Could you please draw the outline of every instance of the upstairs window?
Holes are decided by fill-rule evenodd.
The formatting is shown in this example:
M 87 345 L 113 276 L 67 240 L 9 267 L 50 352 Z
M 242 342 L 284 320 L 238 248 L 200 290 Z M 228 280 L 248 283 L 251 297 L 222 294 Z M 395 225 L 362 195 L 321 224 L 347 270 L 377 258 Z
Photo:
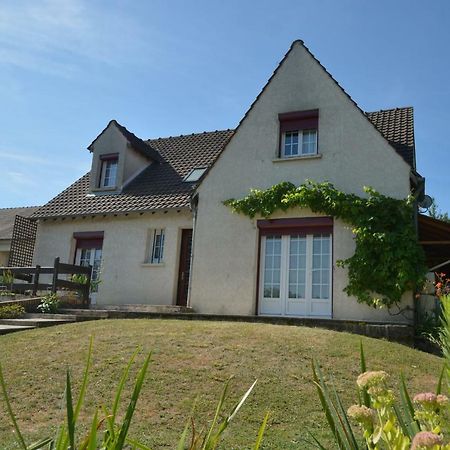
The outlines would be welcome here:
M 99 188 L 115 187 L 117 184 L 118 154 L 112 154 L 110 155 L 101 155 L 100 158 L 101 163 Z
M 318 110 L 310 110 L 304 111 L 279 114 L 280 128 L 280 147 L 279 156 L 283 158 L 298 157 L 318 154 Z

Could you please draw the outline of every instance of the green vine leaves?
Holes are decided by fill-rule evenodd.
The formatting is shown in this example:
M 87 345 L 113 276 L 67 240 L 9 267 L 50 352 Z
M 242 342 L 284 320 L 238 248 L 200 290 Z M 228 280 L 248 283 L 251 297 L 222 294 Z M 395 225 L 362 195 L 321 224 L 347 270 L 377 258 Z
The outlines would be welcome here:
M 309 181 L 298 187 L 289 182 L 282 182 L 266 190 L 252 189 L 249 195 L 241 199 L 231 199 L 224 201 L 225 205 L 231 207 L 233 211 L 246 215 L 252 219 L 256 216 L 269 217 L 277 210 L 285 211 L 294 207 L 310 208 L 314 212 L 339 218 L 352 226 L 356 244 L 355 253 L 350 258 L 337 261 L 338 266 L 348 268 L 348 284 L 344 290 L 348 295 L 356 297 L 359 302 L 375 307 L 390 307 L 400 303 L 402 295 L 409 290 L 414 290 L 423 284 L 426 271 L 424 253 L 417 240 L 414 222 L 414 199 L 410 196 L 404 200 L 400 200 L 385 196 L 370 188 L 364 188 L 367 198 L 341 192 L 328 182 L 320 183 Z

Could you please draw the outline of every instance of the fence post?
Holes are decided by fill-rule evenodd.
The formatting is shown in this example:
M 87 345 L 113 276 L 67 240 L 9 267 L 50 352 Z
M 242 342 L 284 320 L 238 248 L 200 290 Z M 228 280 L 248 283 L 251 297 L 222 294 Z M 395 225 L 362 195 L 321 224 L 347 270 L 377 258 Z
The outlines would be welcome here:
M 54 261 L 54 268 L 52 284 L 52 293 L 56 293 L 57 289 L 57 284 L 59 272 L 59 265 L 60 259 L 58 256 Z
M 41 266 L 40 265 L 36 265 L 36 268 L 33 283 L 34 281 L 33 290 L 33 296 L 36 296 L 39 284 L 39 278 Z

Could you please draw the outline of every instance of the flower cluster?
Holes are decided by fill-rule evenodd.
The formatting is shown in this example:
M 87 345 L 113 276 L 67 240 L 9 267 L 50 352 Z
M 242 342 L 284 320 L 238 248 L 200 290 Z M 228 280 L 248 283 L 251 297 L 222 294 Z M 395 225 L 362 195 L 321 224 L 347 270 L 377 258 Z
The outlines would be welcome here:
M 450 450 L 450 443 L 444 444 L 444 433 L 442 427 L 446 407 L 449 403 L 449 399 L 446 395 L 429 392 L 418 393 L 413 399 L 414 409 L 411 413 L 410 420 L 414 420 L 418 427 L 414 434 L 405 434 L 404 426 L 405 420 L 398 417 L 398 410 L 394 403 L 394 395 L 387 385 L 388 374 L 384 371 L 366 371 L 358 376 L 357 383 L 361 393 L 368 396 L 364 404 L 352 405 L 347 411 L 348 416 L 353 419 L 361 426 L 366 443 L 368 449 L 398 449 L 423 450 L 427 449 L 438 450 Z
M 450 280 L 445 273 L 435 273 L 436 277 L 438 281 L 435 284 L 435 292 L 436 296 L 440 298 L 446 295 L 450 295 Z
M 412 443 L 411 450 L 433 449 L 436 446 L 440 446 L 444 443 L 442 437 L 432 432 L 427 431 L 423 431 L 416 434 L 414 438 Z
M 363 405 L 351 405 L 347 411 L 348 415 L 364 427 L 368 428 L 369 427 L 373 426 L 376 419 L 376 411 Z

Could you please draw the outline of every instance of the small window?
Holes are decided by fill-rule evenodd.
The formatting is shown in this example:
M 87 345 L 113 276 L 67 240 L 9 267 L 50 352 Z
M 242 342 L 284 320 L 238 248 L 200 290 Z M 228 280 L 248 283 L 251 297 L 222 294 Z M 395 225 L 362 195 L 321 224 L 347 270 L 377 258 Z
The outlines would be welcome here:
M 149 262 L 152 264 L 162 264 L 164 255 L 164 251 L 165 229 L 156 229 L 151 231 L 150 236 L 151 236 Z
M 309 110 L 307 111 L 302 111 L 279 114 L 280 128 L 280 157 L 285 158 L 296 157 L 301 156 L 314 155 L 318 153 L 318 110 Z
M 296 131 L 291 131 L 283 133 L 282 156 L 285 157 L 290 157 L 310 155 L 317 153 L 317 130 L 298 130 Z
M 204 168 L 195 168 L 191 170 L 188 174 L 183 180 L 185 182 L 193 182 L 198 181 L 205 172 L 206 171 L 206 167 L 202 167 Z
M 118 157 L 116 156 L 106 158 L 100 157 L 101 162 L 100 179 L 99 187 L 115 187 L 117 184 Z

